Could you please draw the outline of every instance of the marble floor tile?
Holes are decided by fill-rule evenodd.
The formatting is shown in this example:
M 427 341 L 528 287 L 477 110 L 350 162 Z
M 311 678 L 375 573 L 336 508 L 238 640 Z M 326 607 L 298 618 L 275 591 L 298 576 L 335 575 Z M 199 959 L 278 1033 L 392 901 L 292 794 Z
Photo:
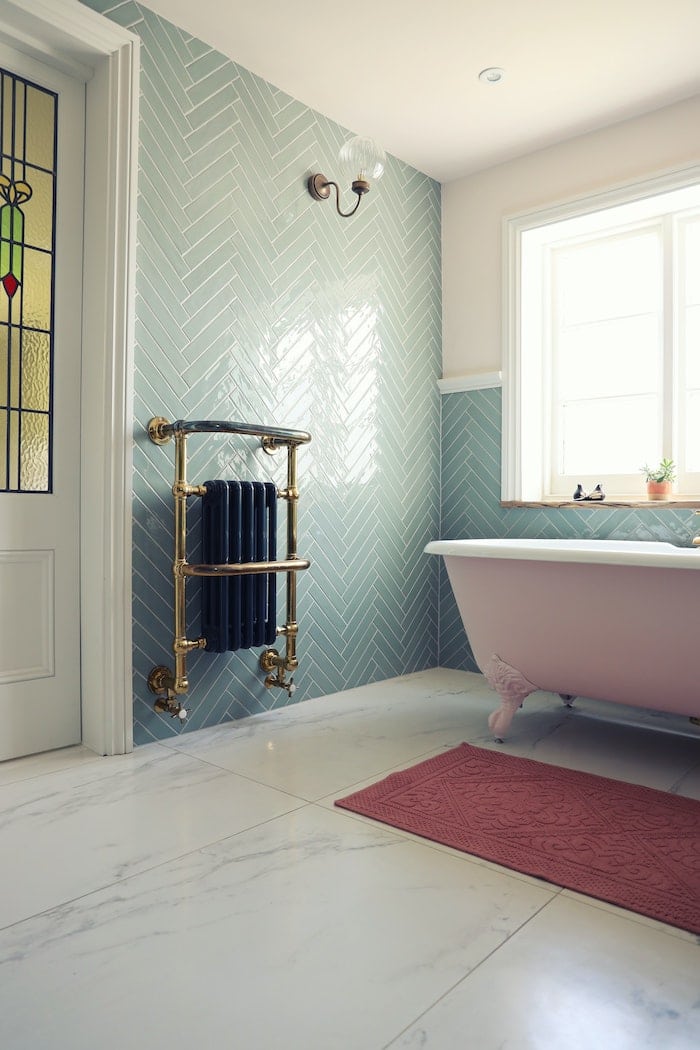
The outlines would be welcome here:
M 683 791 L 682 786 L 686 781 L 688 791 L 692 791 L 689 773 L 700 768 L 700 732 L 691 734 L 670 731 L 662 724 L 656 729 L 648 722 L 625 723 L 606 717 L 605 705 L 582 699 L 576 703 L 569 716 L 544 737 L 533 743 L 529 757 L 619 780 L 643 785 L 665 791 Z
M 472 863 L 484 866 L 535 886 L 551 889 L 552 885 L 544 880 L 516 871 L 474 855 L 469 855 L 468 859 Z M 400 828 L 391 827 L 391 833 L 414 842 L 422 843 L 430 848 L 450 854 L 457 857 L 465 857 L 464 852 L 450 846 L 431 840 L 427 840 L 416 834 Z M 351 818 L 374 827 L 383 828 L 389 827 L 376 820 L 350 810 L 342 810 Z M 341 796 L 337 793 L 332 794 L 319 800 L 315 804 L 331 810 L 336 810 L 335 800 Z M 352 786 L 352 792 L 358 791 L 377 782 L 378 778 L 369 778 L 365 781 Z M 385 772 L 385 777 L 393 772 L 397 772 L 408 767 L 405 763 Z M 424 757 L 429 758 L 440 753 L 446 749 L 440 749 Z
M 167 742 L 168 746 L 311 801 L 349 787 L 357 781 L 378 775 L 400 762 L 411 763 L 441 746 L 453 746 L 485 731 L 487 715 L 494 698 L 485 692 L 481 676 L 456 671 L 441 670 L 421 673 L 349 691 L 179 737 Z
M 297 807 L 301 800 L 157 745 L 149 745 L 127 756 L 101 758 L 99 762 L 5 786 L 0 794 L 0 840 L 2 844 L 3 893 L 0 897 L 0 928 L 74 898 Z
M 50 773 L 71 769 L 90 763 L 98 763 L 102 761 L 101 757 L 83 745 L 79 745 L 49 752 L 41 753 L 17 759 L 0 762 L 0 787 L 19 781 L 31 779 L 36 776 L 42 776 Z
M 281 1050 L 384 1050 L 418 1046 L 458 1050 L 694 1050 L 700 1043 L 700 938 L 335 808 L 334 799 L 463 741 L 700 798 L 700 742 L 681 720 L 580 700 L 571 711 L 549 694 L 533 693 L 515 719 L 505 745 L 495 744 L 486 725 L 497 699 L 478 674 L 437 670 L 380 683 L 138 749 L 133 755 L 103 760 L 76 750 L 0 765 L 0 870 L 4 878 L 0 914 L 0 1043 L 5 1050 L 81 1050 L 85 1048 Z
M 557 894 L 432 849 L 315 806 L 294 812 L 0 932 L 0 1011 L 5 1045 L 17 1050 L 85 1050 L 153 1046 L 190 1050 L 191 1046 L 308 1050 L 377 1050 L 493 953 Z
M 599 910 L 562 895 L 554 900 L 390 1045 L 391 1050 L 411 1048 L 497 1050 L 506 1047 L 510 1050 L 594 1050 L 695 1050 L 700 1043 L 700 1001 L 698 983 L 699 945 L 670 936 L 663 931 Z
M 552 694 L 538 692 L 530 696 L 516 716 L 504 744 L 496 744 L 488 727 L 488 714 L 498 706 L 498 699 L 479 674 L 438 669 L 352 690 L 170 740 L 166 745 L 312 801 L 375 777 L 401 763 L 410 764 L 442 748 L 454 746 L 463 741 L 516 754 L 666 790 L 678 790 L 676 784 L 687 781 L 686 793 L 696 790 L 692 771 L 700 762 L 700 730 L 685 719 L 579 698 L 570 709 Z
M 696 946 L 700 945 L 700 939 L 698 935 L 649 917 L 626 909 L 572 890 L 562 889 L 560 896 L 568 897 L 622 918 L 642 924 L 662 932 L 666 935 L 680 939 Z

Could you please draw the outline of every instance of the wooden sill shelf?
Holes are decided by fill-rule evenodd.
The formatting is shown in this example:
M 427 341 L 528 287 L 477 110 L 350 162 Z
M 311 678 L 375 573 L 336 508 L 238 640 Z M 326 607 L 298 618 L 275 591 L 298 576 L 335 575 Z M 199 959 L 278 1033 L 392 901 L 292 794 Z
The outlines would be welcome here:
M 674 496 L 670 499 L 656 501 L 642 498 L 637 500 L 620 497 L 608 497 L 603 501 L 567 500 L 545 499 L 537 501 L 499 501 L 502 508 L 541 508 L 545 507 L 562 508 L 640 508 L 663 509 L 667 508 L 678 509 L 700 509 L 700 496 Z

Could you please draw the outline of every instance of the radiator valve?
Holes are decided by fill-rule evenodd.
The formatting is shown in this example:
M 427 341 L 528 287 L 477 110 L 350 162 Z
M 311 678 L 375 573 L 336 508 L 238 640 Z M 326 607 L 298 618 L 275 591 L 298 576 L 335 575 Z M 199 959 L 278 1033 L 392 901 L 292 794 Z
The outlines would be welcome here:
M 269 675 L 264 679 L 264 684 L 266 688 L 280 687 L 286 690 L 290 699 L 297 688 L 292 679 L 287 682 L 284 678 L 284 672 L 278 672 L 277 676 Z
M 171 671 L 166 666 L 158 666 L 151 670 L 147 682 L 149 690 L 157 696 L 154 702 L 154 709 L 159 713 L 168 714 L 174 718 L 178 718 L 181 723 L 185 723 L 189 712 L 181 703 L 173 687 L 174 679 Z
M 168 697 L 158 697 L 154 703 L 154 710 L 160 713 L 167 714 L 183 723 L 186 721 L 189 713 L 176 697 Z
M 286 690 L 290 699 L 296 689 L 293 678 L 286 679 L 286 671 L 290 668 L 288 662 L 274 649 L 267 649 L 260 656 L 260 667 L 267 674 L 264 683 L 266 688 L 279 687 Z

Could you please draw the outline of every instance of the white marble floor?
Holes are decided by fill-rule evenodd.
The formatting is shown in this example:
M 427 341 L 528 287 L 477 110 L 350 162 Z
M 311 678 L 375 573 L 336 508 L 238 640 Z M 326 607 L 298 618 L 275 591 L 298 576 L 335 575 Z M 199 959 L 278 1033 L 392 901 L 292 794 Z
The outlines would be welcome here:
M 506 745 L 493 745 L 485 722 L 495 698 L 479 676 L 439 669 L 385 682 L 138 749 L 131 756 L 103 759 L 77 749 L 0 765 L 0 872 L 0 1041 L 6 1050 L 152 1050 L 274 1050 L 371 1050 L 426 1047 L 436 1050 L 696 1050 L 700 1043 L 700 938 L 337 810 L 332 802 L 350 790 L 465 741 L 700 798 L 700 729 L 683 721 L 580 700 L 570 712 L 552 695 L 534 694 L 516 717 Z

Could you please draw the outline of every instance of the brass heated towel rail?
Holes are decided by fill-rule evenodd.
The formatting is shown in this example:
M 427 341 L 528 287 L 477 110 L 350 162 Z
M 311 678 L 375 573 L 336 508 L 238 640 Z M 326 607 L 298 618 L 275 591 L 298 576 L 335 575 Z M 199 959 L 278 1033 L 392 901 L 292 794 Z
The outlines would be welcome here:
M 148 678 L 149 689 L 156 695 L 155 709 L 185 720 L 187 713 L 180 700 L 188 690 L 186 658 L 189 651 L 206 648 L 206 638 L 188 639 L 186 629 L 186 582 L 188 577 L 219 577 L 263 573 L 286 573 L 286 622 L 276 631 L 285 637 L 285 652 L 283 656 L 275 649 L 265 649 L 260 658 L 260 667 L 266 675 L 264 686 L 284 688 L 290 696 L 294 688 L 293 679 L 286 677 L 297 669 L 296 641 L 298 630 L 296 618 L 296 573 L 310 566 L 310 560 L 299 558 L 297 551 L 297 509 L 299 494 L 297 484 L 297 448 L 311 440 L 311 435 L 306 432 L 254 424 L 211 420 L 170 422 L 162 417 L 153 417 L 148 424 L 148 434 L 153 443 L 163 445 L 175 438 L 174 522 L 174 671 L 162 665 L 152 668 Z M 287 448 L 287 485 L 276 494 L 287 502 L 287 551 L 285 560 L 218 564 L 190 564 L 187 560 L 187 498 L 206 495 L 206 486 L 187 484 L 187 443 L 188 436 L 205 433 L 259 438 L 264 451 L 272 455 L 281 448 Z

